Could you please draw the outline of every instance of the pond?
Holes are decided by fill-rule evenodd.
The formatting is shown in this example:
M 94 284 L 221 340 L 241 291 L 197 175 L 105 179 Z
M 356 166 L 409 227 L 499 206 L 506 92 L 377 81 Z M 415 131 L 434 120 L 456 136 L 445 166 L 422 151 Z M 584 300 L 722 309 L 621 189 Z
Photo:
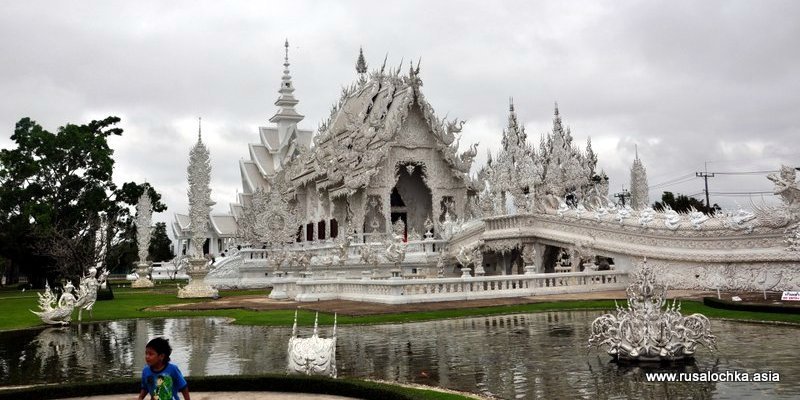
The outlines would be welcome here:
M 603 350 L 587 349 L 590 322 L 601 313 L 595 311 L 571 311 L 470 318 L 390 325 L 338 327 L 337 364 L 340 377 L 358 377 L 437 386 L 503 398 L 702 398 L 713 399 L 800 398 L 800 365 L 797 361 L 797 340 L 800 328 L 712 320 L 712 328 L 718 342 L 718 352 L 712 353 L 701 347 L 693 364 L 676 367 L 632 367 L 615 364 Z M 125 377 L 138 377 L 144 362 L 144 344 L 154 336 L 167 336 L 173 346 L 173 361 L 189 376 L 273 373 L 285 372 L 287 343 L 291 333 L 290 328 L 235 326 L 222 319 L 198 319 L 127 320 L 77 326 L 0 333 L 0 385 L 89 381 Z M 698 372 L 727 370 L 780 373 L 780 382 L 646 383 L 645 373 L 663 371 Z M 330 336 L 330 327 L 320 327 L 320 336 Z M 301 337 L 310 335 L 311 327 L 299 329 Z

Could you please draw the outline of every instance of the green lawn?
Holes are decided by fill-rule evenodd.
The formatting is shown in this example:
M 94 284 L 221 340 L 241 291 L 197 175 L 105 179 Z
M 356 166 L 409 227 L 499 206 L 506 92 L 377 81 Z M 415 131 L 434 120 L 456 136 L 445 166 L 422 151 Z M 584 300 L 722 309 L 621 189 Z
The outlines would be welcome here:
M 84 312 L 84 321 L 96 321 L 141 318 L 186 317 L 226 317 L 234 319 L 234 324 L 273 326 L 291 326 L 295 310 L 252 311 L 235 309 L 229 310 L 179 311 L 143 311 L 146 307 L 189 302 L 212 301 L 207 299 L 177 299 L 175 287 L 165 285 L 149 289 L 114 288 L 114 300 L 96 302 L 92 319 Z M 338 324 L 374 324 L 410 322 L 463 317 L 536 312 L 554 310 L 589 309 L 614 310 L 614 300 L 589 300 L 585 301 L 567 301 L 423 312 L 386 314 L 355 317 L 338 316 Z M 0 330 L 10 330 L 41 326 L 41 321 L 28 310 L 38 310 L 36 292 L 0 291 Z M 707 307 L 700 302 L 683 301 L 681 311 L 685 314 L 700 312 L 711 318 L 788 322 L 800 324 L 800 315 L 723 310 Z M 244 290 L 224 291 L 219 293 L 223 297 L 247 295 L 267 295 L 267 290 Z M 303 325 L 313 325 L 314 312 L 301 310 L 298 315 L 298 324 Z M 333 323 L 333 314 L 320 314 L 320 324 L 329 325 Z

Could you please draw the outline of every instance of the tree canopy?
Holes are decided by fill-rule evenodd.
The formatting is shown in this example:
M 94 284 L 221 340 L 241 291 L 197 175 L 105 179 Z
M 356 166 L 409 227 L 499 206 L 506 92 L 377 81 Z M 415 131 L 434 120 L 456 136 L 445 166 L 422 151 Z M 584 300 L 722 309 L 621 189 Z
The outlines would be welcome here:
M 172 260 L 175 256 L 172 247 L 172 243 L 167 234 L 166 227 L 166 223 L 162 222 L 155 223 L 155 226 L 151 238 L 149 248 L 149 256 L 151 261 L 167 261 Z
M 154 211 L 165 211 L 166 207 L 160 200 L 160 196 L 150 185 L 129 182 L 118 188 L 113 182 L 113 151 L 108 144 L 108 137 L 122 135 L 122 129 L 115 126 L 121 120 L 115 116 L 83 125 L 68 124 L 51 133 L 29 118 L 19 120 L 11 137 L 17 148 L 0 150 L 0 257 L 7 260 L 36 284 L 42 284 L 45 278 L 53 279 L 78 277 L 87 267 L 87 256 L 94 256 L 94 237 L 99 226 L 99 213 L 106 213 L 108 221 L 107 244 L 119 238 L 118 232 L 131 222 L 128 207 L 134 204 L 145 190 L 150 194 Z
M 721 209 L 716 203 L 712 207 L 708 207 L 700 200 L 681 194 L 676 195 L 666 190 L 662 195 L 662 201 L 653 203 L 653 208 L 658 211 L 662 211 L 668 207 L 680 213 L 685 213 L 689 212 L 693 209 L 708 214 L 712 214 Z

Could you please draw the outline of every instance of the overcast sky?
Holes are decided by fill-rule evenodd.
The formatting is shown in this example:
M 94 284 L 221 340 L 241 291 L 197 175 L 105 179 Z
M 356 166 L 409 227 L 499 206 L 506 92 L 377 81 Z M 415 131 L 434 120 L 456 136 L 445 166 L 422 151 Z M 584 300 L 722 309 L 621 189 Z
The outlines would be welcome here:
M 688 194 L 702 193 L 703 179 L 677 179 L 702 171 L 731 172 L 774 170 L 782 163 L 800 167 L 800 1 L 674 1 L 664 2 L 588 1 L 422 2 L 291 2 L 2 1 L 0 17 L 0 147 L 8 149 L 16 121 L 29 116 L 51 131 L 66 123 L 82 123 L 112 115 L 122 117 L 123 136 L 109 139 L 115 154 L 115 182 L 148 180 L 161 192 L 170 210 L 154 216 L 156 221 L 171 221 L 174 212 L 187 212 L 187 156 L 197 137 L 197 117 L 203 117 L 203 139 L 209 144 L 213 164 L 212 191 L 216 211 L 225 212 L 241 186 L 237 160 L 248 157 L 247 143 L 258 141 L 257 126 L 268 126 L 281 76 L 285 38 L 289 38 L 291 68 L 299 112 L 306 116 L 299 127 L 314 130 L 339 98 L 340 88 L 356 79 L 355 60 L 362 45 L 370 69 L 378 68 L 387 53 L 389 66 L 420 58 L 424 93 L 439 115 L 467 119 L 461 145 L 480 142 L 478 163 L 484 163 L 486 148 L 497 150 L 506 120 L 510 95 L 534 145 L 552 125 L 553 104 L 557 101 L 563 118 L 581 147 L 590 136 L 601 167 L 610 175 L 612 194 L 627 186 L 636 143 L 652 186 L 675 180 L 683 183 L 651 189 L 651 203 L 665 190 Z M 719 175 L 708 180 L 713 201 L 727 207 L 750 204 L 750 199 L 712 193 L 770 191 L 772 185 L 761 175 Z

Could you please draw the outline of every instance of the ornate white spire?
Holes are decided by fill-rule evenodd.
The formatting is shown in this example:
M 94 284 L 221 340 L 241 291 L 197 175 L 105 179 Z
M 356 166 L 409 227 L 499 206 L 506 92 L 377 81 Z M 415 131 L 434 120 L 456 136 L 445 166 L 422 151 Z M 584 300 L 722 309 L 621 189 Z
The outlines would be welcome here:
M 151 234 L 150 227 L 152 216 L 152 206 L 147 187 L 145 187 L 145 192 L 140 197 L 136 206 L 137 214 L 136 218 L 137 232 L 137 241 L 139 262 L 144 263 L 147 257 Z
M 530 195 L 540 179 L 541 171 L 537 165 L 535 152 L 532 146 L 528 144 L 524 126 L 519 124 L 514 105 L 513 98 L 509 98 L 509 111 L 507 128 L 502 131 L 502 146 L 495 159 L 489 154 L 487 165 L 482 171 L 487 187 L 482 195 L 482 210 L 486 213 L 492 212 L 503 214 L 507 213 L 505 198 L 510 193 L 514 198 L 514 204 L 517 212 L 524 212 L 528 210 L 531 203 Z
M 636 149 L 636 156 L 631 169 L 630 187 L 631 199 L 630 203 L 632 208 L 636 210 L 639 210 L 647 208 L 649 204 L 649 196 L 647 176 L 645 168 L 638 156 L 638 146 Z
M 280 140 L 283 141 L 293 127 L 305 117 L 297 113 L 294 107 L 300 102 L 293 96 L 294 89 L 290 73 L 288 55 L 289 44 L 287 39 L 284 44 L 285 48 L 284 69 L 279 91 L 280 97 L 273 103 L 280 108 L 268 121 L 278 124 L 278 128 Z
M 594 186 L 591 180 L 593 174 L 594 160 L 587 160 L 587 156 L 594 159 L 594 151 L 589 151 L 585 154 L 572 144 L 572 136 L 569 128 L 563 126 L 557 102 L 554 107 L 553 130 L 542 139 L 540 147 L 540 158 L 543 172 L 541 184 L 537 193 L 540 198 L 546 195 L 554 195 L 561 199 L 571 196 L 573 198 L 579 198 L 588 193 Z
M 211 207 L 214 203 L 211 201 L 210 176 L 211 172 L 210 155 L 208 150 L 198 134 L 198 141 L 190 152 L 189 164 L 187 170 L 189 185 L 188 195 L 189 204 L 190 227 L 192 234 L 191 241 L 192 246 L 190 256 L 196 259 L 203 258 L 203 245 L 205 241 Z

